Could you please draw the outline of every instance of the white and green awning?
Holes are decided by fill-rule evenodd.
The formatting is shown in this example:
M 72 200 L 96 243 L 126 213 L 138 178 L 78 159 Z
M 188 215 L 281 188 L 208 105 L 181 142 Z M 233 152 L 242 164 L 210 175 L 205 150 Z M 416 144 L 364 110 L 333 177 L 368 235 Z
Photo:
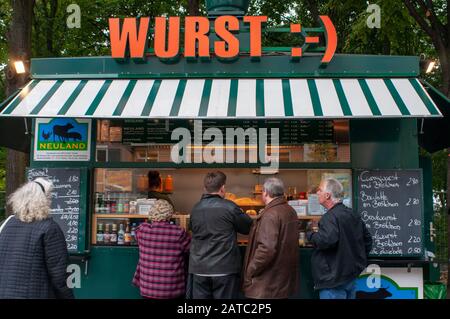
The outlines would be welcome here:
M 441 113 L 418 80 L 410 78 L 374 79 L 194 79 L 84 80 L 33 80 L 11 101 L 0 110 L 0 116 L 23 117 L 121 118 L 286 118 L 361 118 L 384 117 L 442 117 Z

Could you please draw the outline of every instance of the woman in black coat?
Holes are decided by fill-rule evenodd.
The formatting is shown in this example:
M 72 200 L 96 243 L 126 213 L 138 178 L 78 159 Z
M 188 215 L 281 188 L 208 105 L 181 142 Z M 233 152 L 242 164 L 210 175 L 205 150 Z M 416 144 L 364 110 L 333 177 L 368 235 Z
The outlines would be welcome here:
M 18 299 L 57 298 L 74 298 L 72 290 L 68 288 L 66 282 L 67 274 L 66 269 L 68 265 L 68 253 L 64 234 L 58 225 L 49 215 L 51 199 L 52 183 L 44 178 L 38 178 L 34 181 L 28 182 L 11 195 L 8 202 L 15 214 L 5 222 L 0 233 L 0 299 Z

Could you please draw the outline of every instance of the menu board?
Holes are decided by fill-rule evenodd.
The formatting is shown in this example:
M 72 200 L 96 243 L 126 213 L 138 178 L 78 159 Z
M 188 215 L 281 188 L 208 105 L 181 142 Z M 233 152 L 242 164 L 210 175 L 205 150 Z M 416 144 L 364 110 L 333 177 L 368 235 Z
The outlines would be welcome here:
M 42 177 L 51 180 L 54 186 L 51 198 L 52 199 L 51 206 L 50 215 L 58 224 L 61 228 L 66 238 L 67 246 L 69 252 L 76 252 L 82 249 L 82 237 L 80 233 L 80 229 L 84 231 L 84 221 L 81 215 L 85 216 L 85 207 L 84 203 L 85 199 L 82 195 L 81 187 L 81 183 L 83 179 L 83 170 L 75 168 L 32 168 L 27 171 L 28 180 L 33 180 L 38 177 Z
M 333 143 L 334 139 L 334 130 L 333 121 L 329 120 L 282 120 L 201 120 L 201 126 L 202 134 L 209 128 L 216 128 L 221 131 L 226 142 L 234 143 L 234 140 L 227 140 L 227 128 L 241 128 L 245 131 L 249 128 L 254 128 L 257 134 L 261 133 L 260 137 L 267 138 L 258 130 L 261 128 L 267 128 L 268 135 L 272 133 L 271 128 L 278 128 L 279 132 L 279 143 L 282 145 L 296 145 L 306 143 Z M 177 128 L 185 128 L 189 130 L 193 140 L 195 129 L 200 127 L 195 125 L 193 120 L 123 120 L 123 143 L 153 143 L 172 144 L 176 142 L 171 140 L 172 131 Z M 266 139 L 270 143 L 270 136 Z M 208 141 L 203 142 L 208 144 Z
M 423 212 L 422 179 L 421 170 L 357 170 L 358 210 L 372 236 L 373 244 L 371 255 L 375 256 L 396 257 L 418 257 L 423 255 Z

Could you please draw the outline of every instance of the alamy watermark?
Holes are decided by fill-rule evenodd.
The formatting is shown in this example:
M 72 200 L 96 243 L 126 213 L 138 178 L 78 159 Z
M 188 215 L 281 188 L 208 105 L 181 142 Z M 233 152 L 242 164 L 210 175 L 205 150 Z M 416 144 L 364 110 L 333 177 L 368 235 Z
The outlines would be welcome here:
M 66 23 L 68 28 L 70 29 L 77 28 L 81 28 L 81 10 L 79 5 L 77 4 L 70 4 L 68 7 L 67 5 L 66 12 L 70 14 L 67 18 Z
M 367 8 L 366 13 L 371 13 L 368 17 L 366 21 L 367 27 L 371 29 L 376 28 L 380 29 L 381 27 L 381 9 L 379 5 L 375 4 L 370 4 Z
M 214 127 L 210 127 L 203 132 L 202 120 L 194 120 L 193 138 L 189 129 L 182 127 L 177 128 L 172 131 L 171 140 L 179 142 L 171 147 L 171 160 L 175 163 L 205 163 L 209 164 L 214 163 L 246 163 L 248 154 L 248 163 L 258 163 L 265 164 L 260 169 L 278 169 L 279 165 L 279 129 L 277 128 L 249 128 L 226 128 L 225 136 L 221 129 Z M 204 142 L 210 142 L 205 145 Z

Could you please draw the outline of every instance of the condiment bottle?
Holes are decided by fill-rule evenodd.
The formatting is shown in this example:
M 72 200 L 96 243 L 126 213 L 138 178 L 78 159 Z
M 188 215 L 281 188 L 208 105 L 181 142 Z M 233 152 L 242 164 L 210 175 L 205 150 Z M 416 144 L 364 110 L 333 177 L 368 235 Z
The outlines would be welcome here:
M 111 237 L 110 230 L 110 224 L 106 224 L 105 229 L 103 240 L 104 240 L 104 244 L 106 245 L 110 244 Z
M 97 232 L 96 239 L 97 244 L 103 244 L 104 242 L 104 238 L 103 225 L 101 222 L 99 225 L 98 223 L 98 228 Z
M 172 192 L 173 190 L 173 180 L 171 175 L 168 175 L 165 180 L 164 185 L 164 190 L 167 192 Z
M 132 240 L 131 236 L 130 227 L 129 223 L 127 223 L 127 224 L 124 236 L 124 244 L 126 245 L 130 245 Z
M 125 235 L 124 227 L 123 224 L 120 224 L 120 228 L 118 232 L 117 240 L 117 244 L 120 245 L 124 245 L 125 241 L 124 239 Z
M 116 245 L 118 240 L 117 231 L 117 226 L 116 224 L 112 224 L 112 231 L 110 237 L 110 241 L 111 245 Z

